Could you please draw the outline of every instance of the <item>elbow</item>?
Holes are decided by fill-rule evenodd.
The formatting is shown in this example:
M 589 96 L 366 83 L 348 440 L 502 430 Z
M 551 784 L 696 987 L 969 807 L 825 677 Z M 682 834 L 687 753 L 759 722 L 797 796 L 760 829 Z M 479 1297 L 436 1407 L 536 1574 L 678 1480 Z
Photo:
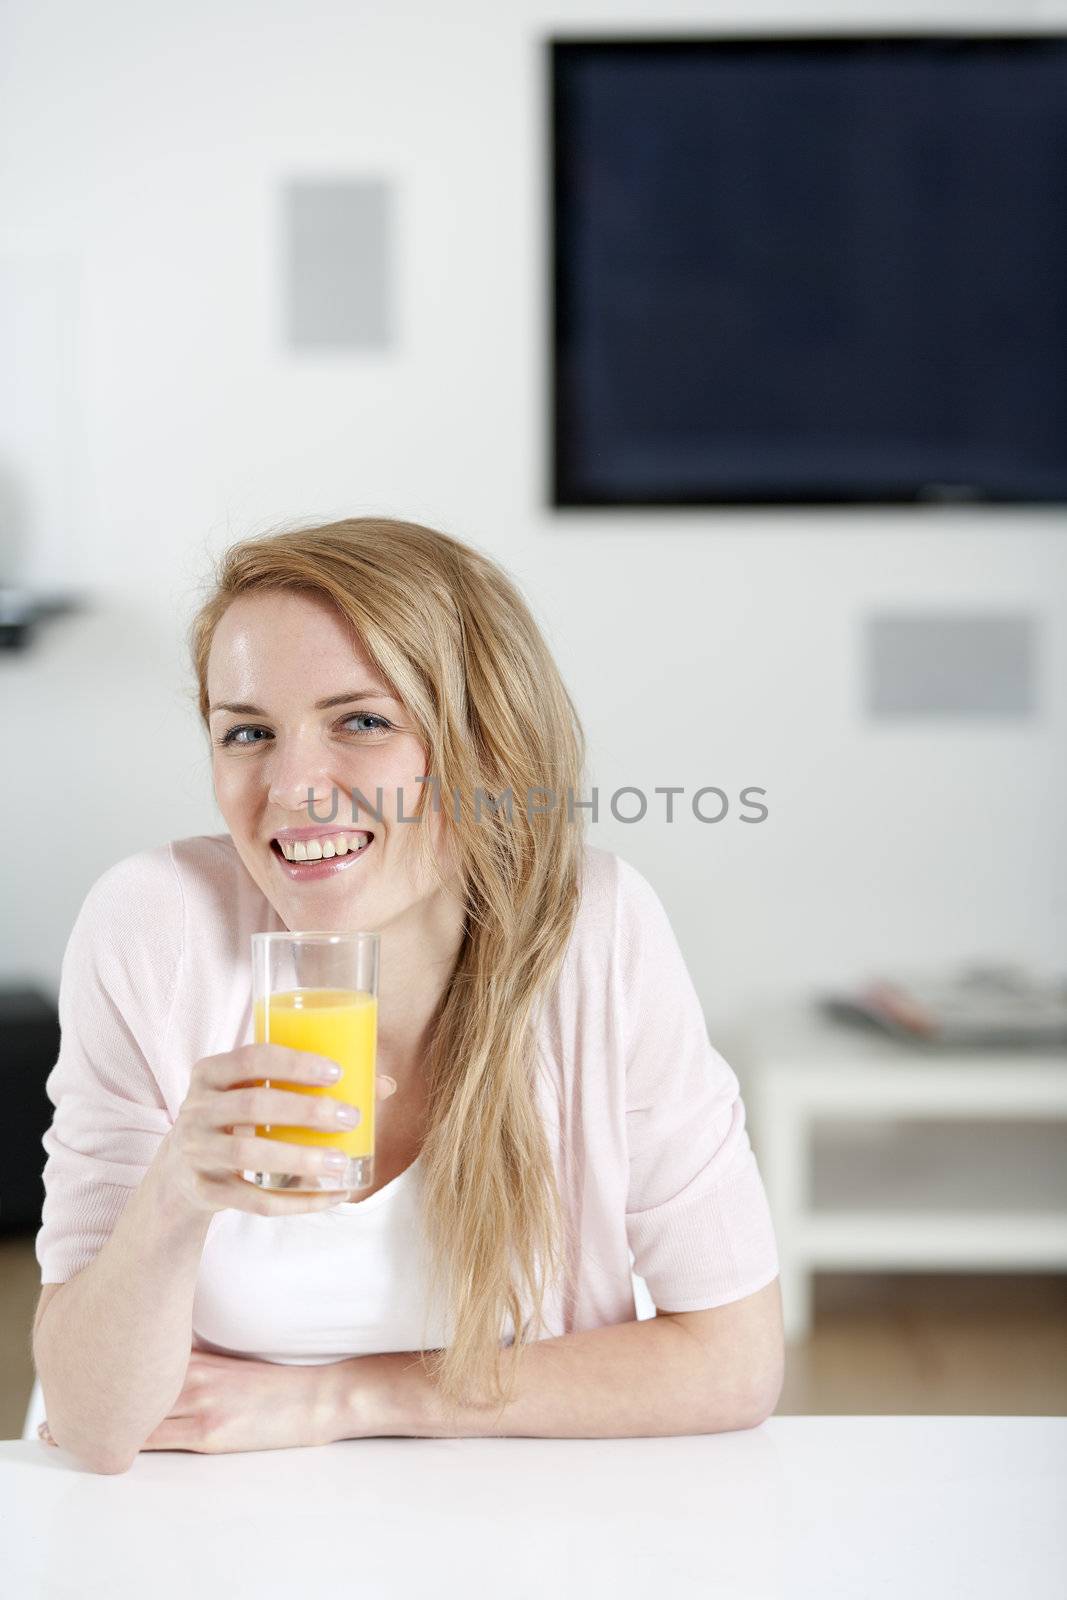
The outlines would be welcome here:
M 738 1431 L 754 1429 L 769 1419 L 775 1409 L 775 1404 L 768 1405 L 764 1404 L 757 1407 L 750 1408 L 743 1413 L 741 1419 L 737 1422 L 736 1427 Z
M 67 1452 L 86 1470 L 97 1475 L 116 1475 L 126 1473 L 137 1458 L 138 1450 L 132 1454 L 106 1451 L 97 1449 L 74 1448 Z M 57 1439 L 57 1443 L 61 1449 L 67 1448 Z
M 725 1386 L 719 1374 L 703 1411 L 706 1419 L 699 1431 L 710 1433 L 740 1431 L 756 1428 L 773 1414 L 779 1402 L 784 1380 L 784 1373 L 780 1367 L 770 1374 L 758 1373 L 748 1370 L 738 1374 Z
M 96 1464 L 89 1469 L 97 1474 L 113 1475 L 127 1472 L 133 1463 L 134 1458 L 119 1463 Z
M 728 1389 L 730 1400 L 727 1413 L 732 1419 L 724 1425 L 721 1420 L 717 1425 L 719 1429 L 725 1427 L 732 1431 L 746 1430 L 758 1427 L 773 1415 L 780 1401 L 785 1375 L 784 1352 L 779 1352 L 773 1363 L 749 1361 L 736 1371 Z
M 127 1472 L 137 1458 L 140 1451 L 122 1452 L 73 1439 L 64 1431 L 58 1435 L 50 1422 L 49 1426 L 54 1445 L 70 1457 L 85 1470 L 95 1474 L 113 1475 Z
M 85 1427 L 85 1422 L 68 1416 L 56 1400 L 51 1379 L 43 1375 L 35 1353 L 35 1365 L 41 1382 L 43 1398 L 47 1415 L 47 1426 L 53 1444 L 76 1462 L 82 1469 L 99 1474 L 120 1474 L 128 1471 L 140 1452 L 140 1442 L 132 1448 L 105 1437 L 94 1436 L 94 1430 Z
M 126 1473 L 136 1460 L 138 1452 L 131 1455 L 108 1454 L 77 1448 L 70 1448 L 57 1439 L 55 1443 L 79 1464 L 83 1469 L 93 1474 L 113 1475 Z
M 140 1453 L 135 1451 L 133 1455 L 117 1456 L 98 1456 L 87 1463 L 89 1470 L 96 1474 L 111 1475 L 122 1474 L 128 1471 Z
M 784 1383 L 784 1360 L 768 1374 L 761 1374 L 758 1380 L 750 1383 L 745 1404 L 742 1410 L 743 1419 L 739 1425 L 743 1428 L 755 1428 L 773 1415 L 779 1403 Z

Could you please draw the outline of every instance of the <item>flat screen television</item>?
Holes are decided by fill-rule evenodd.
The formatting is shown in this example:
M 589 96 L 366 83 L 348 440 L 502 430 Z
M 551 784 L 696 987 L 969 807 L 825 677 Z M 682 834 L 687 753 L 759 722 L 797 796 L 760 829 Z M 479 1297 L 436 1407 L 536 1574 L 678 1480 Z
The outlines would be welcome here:
M 1067 36 L 927 36 L 552 41 L 549 46 L 552 197 L 551 501 L 558 506 L 958 502 L 1067 503 Z

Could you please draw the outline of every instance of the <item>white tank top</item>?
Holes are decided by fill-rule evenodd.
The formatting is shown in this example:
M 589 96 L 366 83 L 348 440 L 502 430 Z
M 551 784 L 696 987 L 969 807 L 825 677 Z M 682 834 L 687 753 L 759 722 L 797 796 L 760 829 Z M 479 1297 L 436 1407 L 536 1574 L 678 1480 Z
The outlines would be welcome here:
M 207 1235 L 193 1303 L 193 1347 L 279 1363 L 323 1364 L 365 1354 L 447 1348 L 452 1338 L 441 1314 L 429 1314 L 427 1279 L 428 1249 L 421 1224 L 422 1153 L 415 1162 L 366 1200 L 342 1203 L 328 1210 L 289 1217 L 261 1217 L 230 1208 L 215 1214 Z M 514 1327 L 508 1319 L 506 1344 L 511 1342 Z

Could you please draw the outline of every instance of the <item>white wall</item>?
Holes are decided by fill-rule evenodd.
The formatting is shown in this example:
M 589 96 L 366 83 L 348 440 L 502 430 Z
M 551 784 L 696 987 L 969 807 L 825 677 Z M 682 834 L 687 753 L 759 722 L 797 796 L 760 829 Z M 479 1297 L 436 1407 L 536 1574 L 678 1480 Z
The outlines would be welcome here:
M 117 0 L 7 0 L 0 51 L 0 197 L 6 269 L 28 305 L 13 362 L 23 422 L 0 430 L 0 576 L 83 587 L 93 602 L 84 616 L 50 624 L 30 653 L 0 657 L 6 775 L 0 790 L 5 885 L 0 970 L 54 987 L 69 925 L 92 878 L 120 856 L 168 837 L 220 829 L 181 639 L 211 554 L 231 538 L 291 519 L 375 512 L 428 521 L 490 550 L 518 577 L 546 628 L 585 720 L 602 797 L 622 785 L 764 786 L 771 815 L 764 825 L 602 821 L 591 837 L 639 865 L 664 896 L 713 1024 L 785 986 L 834 982 L 897 964 L 984 954 L 1062 963 L 1066 942 L 1067 528 L 1063 514 L 996 510 L 551 512 L 545 507 L 545 93 L 541 41 L 552 32 L 699 29 L 1067 25 L 1067 3 L 760 5 L 555 5 L 516 0 L 448 4 L 191 0 L 170 8 Z M 398 186 L 400 345 L 376 357 L 294 357 L 281 347 L 276 191 L 280 177 L 385 173 Z M 857 666 L 862 614 L 892 603 L 1030 607 L 1042 618 L 1041 708 L 1031 721 L 891 730 L 863 719 Z M 57 403 L 49 376 L 69 363 L 71 396 Z

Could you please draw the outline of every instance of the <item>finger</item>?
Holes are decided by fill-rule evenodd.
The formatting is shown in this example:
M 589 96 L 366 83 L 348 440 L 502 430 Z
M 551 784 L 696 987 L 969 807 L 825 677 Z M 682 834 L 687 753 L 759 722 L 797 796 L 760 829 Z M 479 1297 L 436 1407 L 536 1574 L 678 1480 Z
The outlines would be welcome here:
M 337 1083 L 337 1064 L 331 1057 L 272 1043 L 255 1043 L 238 1046 L 234 1050 L 201 1058 L 194 1067 L 201 1085 L 209 1088 L 224 1089 L 259 1083 L 268 1078 L 273 1082 L 312 1084 Z
M 380 1099 L 388 1098 L 396 1092 L 398 1086 L 395 1079 L 387 1075 L 377 1075 L 376 1080 L 376 1097 Z
M 333 1144 L 301 1144 L 266 1136 L 244 1135 L 236 1132 L 232 1135 L 217 1133 L 201 1138 L 198 1145 L 205 1151 L 204 1168 L 217 1172 L 284 1172 L 312 1180 L 323 1176 L 335 1183 L 344 1167 L 328 1159 L 342 1153 L 341 1146 Z
M 214 1129 L 226 1129 L 236 1124 L 279 1127 L 305 1127 L 335 1134 L 345 1124 L 338 1123 L 337 1110 L 346 1104 L 343 1093 L 330 1094 L 321 1086 L 315 1089 L 288 1090 L 272 1087 L 247 1087 L 220 1092 L 211 1102 L 210 1121 Z

